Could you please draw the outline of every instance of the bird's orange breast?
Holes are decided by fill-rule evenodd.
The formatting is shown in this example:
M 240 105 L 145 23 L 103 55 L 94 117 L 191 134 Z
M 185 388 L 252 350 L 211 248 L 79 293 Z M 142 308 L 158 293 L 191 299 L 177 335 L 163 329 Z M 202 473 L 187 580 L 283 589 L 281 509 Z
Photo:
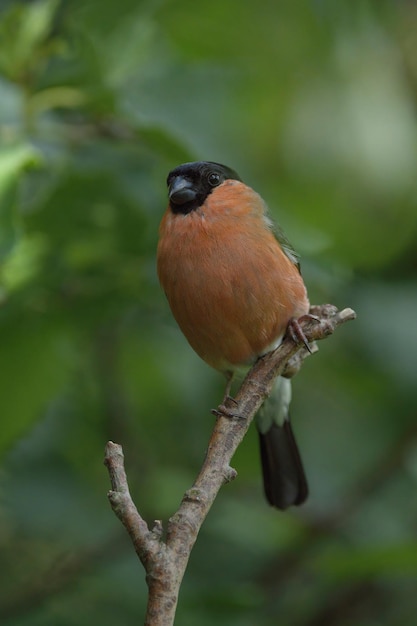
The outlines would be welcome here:
M 211 366 L 222 371 L 233 371 L 236 367 L 249 364 L 279 341 L 291 317 L 298 317 L 308 312 L 309 305 L 304 284 L 298 269 L 284 253 L 265 220 L 265 206 L 259 195 L 238 180 L 227 180 L 212 192 L 201 207 L 187 214 L 175 214 L 168 208 L 161 222 L 158 250 L 158 275 L 176 320 L 193 349 Z

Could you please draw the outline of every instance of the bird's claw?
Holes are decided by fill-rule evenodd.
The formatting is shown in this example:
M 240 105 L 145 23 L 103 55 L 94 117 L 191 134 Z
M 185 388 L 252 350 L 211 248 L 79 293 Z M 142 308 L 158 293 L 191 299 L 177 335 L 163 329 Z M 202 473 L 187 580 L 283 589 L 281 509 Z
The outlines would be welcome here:
M 306 320 L 311 320 L 318 323 L 320 322 L 320 318 L 309 313 L 304 315 L 297 319 L 293 317 L 289 322 L 287 328 L 287 333 L 296 344 L 303 344 L 310 354 L 313 353 L 308 340 L 301 326 L 300 322 Z
M 228 407 L 223 402 L 215 409 L 211 409 L 211 413 L 217 417 L 225 417 L 229 419 L 242 419 L 242 416 Z M 233 401 L 236 407 L 238 403 L 232 398 L 228 397 L 228 401 L 229 400 Z

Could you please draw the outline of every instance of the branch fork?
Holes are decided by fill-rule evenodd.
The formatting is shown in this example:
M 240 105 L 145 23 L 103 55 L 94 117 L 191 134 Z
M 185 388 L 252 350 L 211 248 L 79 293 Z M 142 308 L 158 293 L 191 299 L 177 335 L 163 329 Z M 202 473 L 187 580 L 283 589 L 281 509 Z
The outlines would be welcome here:
M 234 398 L 228 398 L 215 412 L 217 417 L 202 468 L 192 487 L 185 492 L 178 511 L 168 520 L 166 538 L 163 540 L 163 526 L 161 520 L 156 520 L 151 530 L 138 511 L 130 495 L 124 464 L 122 447 L 110 441 L 106 446 L 104 462 L 108 470 L 111 483 L 108 499 L 114 512 L 124 525 L 131 539 L 136 552 L 145 569 L 149 593 L 145 626 L 173 626 L 180 586 L 193 547 L 200 529 L 222 485 L 234 479 L 238 474 L 230 465 L 231 459 L 247 431 L 255 415 L 270 392 L 274 379 L 279 375 L 290 377 L 297 373 L 309 352 L 302 343 L 297 343 L 288 335 L 277 349 L 260 358 L 250 370 Z M 310 314 L 297 321 L 309 344 L 311 353 L 318 352 L 315 342 L 331 335 L 339 326 L 356 318 L 355 312 L 348 308 L 339 312 L 335 306 L 328 304 L 310 307 Z M 243 419 L 231 419 L 223 414 L 229 411 Z

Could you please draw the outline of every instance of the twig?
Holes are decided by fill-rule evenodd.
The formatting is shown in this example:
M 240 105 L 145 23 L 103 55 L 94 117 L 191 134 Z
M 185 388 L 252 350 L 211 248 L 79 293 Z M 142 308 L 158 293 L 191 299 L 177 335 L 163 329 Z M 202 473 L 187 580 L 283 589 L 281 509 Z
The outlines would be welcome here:
M 230 467 L 230 462 L 236 450 L 246 433 L 254 416 L 270 392 L 275 377 L 280 374 L 293 375 L 300 367 L 308 353 L 304 346 L 296 344 L 291 338 L 286 338 L 276 350 L 259 359 L 248 374 L 233 401 L 228 399 L 225 407 L 221 406 L 216 410 L 217 418 L 202 468 L 192 488 L 185 493 L 178 511 L 170 518 L 167 527 L 166 540 L 162 539 L 163 529 L 161 521 L 157 521 L 151 530 L 138 512 L 130 495 L 123 460 L 122 447 L 110 441 L 106 446 L 105 463 L 109 472 L 112 488 L 108 495 L 113 510 L 125 526 L 130 536 L 136 552 L 145 568 L 149 594 L 145 626 L 173 626 L 180 585 L 193 547 L 202 524 L 222 485 L 236 477 L 236 471 Z M 323 339 L 333 333 L 338 326 L 356 317 L 355 312 L 349 308 L 339 312 L 332 304 L 311 308 L 310 312 L 316 319 L 308 317 L 300 320 L 301 327 L 309 342 Z M 224 416 L 228 409 L 240 416 L 235 419 Z

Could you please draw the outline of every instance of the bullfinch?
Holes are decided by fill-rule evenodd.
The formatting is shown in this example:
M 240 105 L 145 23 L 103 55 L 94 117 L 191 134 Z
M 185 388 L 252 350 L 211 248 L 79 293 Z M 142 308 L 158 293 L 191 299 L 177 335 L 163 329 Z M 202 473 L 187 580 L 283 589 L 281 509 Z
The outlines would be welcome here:
M 167 177 L 169 203 L 160 225 L 157 255 L 157 272 L 174 317 L 192 348 L 207 364 L 225 374 L 229 380 L 246 371 L 260 357 L 278 346 L 284 337 L 288 324 L 309 312 L 309 301 L 299 266 L 298 258 L 283 232 L 272 223 L 265 203 L 257 192 L 243 183 L 236 171 L 218 163 L 201 161 L 182 164 L 172 170 Z M 302 504 L 308 496 L 308 487 L 300 456 L 290 423 L 288 410 L 291 398 L 291 381 L 279 375 L 275 382 L 273 391 L 258 413 L 256 420 L 259 436 L 265 495 L 271 505 L 283 510 L 290 506 Z

